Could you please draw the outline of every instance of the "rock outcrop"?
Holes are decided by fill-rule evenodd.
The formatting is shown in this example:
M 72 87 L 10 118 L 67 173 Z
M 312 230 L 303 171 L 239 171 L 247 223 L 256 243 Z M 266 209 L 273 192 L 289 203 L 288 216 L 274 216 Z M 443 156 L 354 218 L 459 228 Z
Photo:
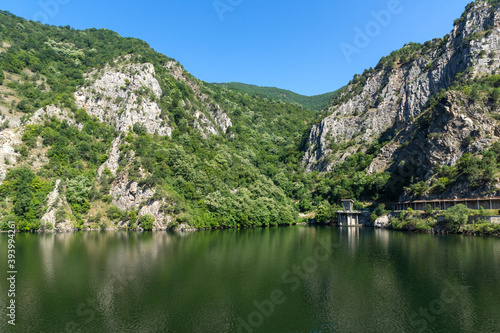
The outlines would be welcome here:
M 194 109 L 192 114 L 196 118 L 194 122 L 194 128 L 198 129 L 205 139 L 208 135 L 219 135 L 219 130 L 224 133 L 227 133 L 228 128 L 232 126 L 232 122 L 230 118 L 220 106 L 212 101 L 208 95 L 203 92 L 199 81 L 187 72 L 184 69 L 177 61 L 169 61 L 165 67 L 171 76 L 177 80 L 184 82 L 187 86 L 193 90 L 195 97 L 204 106 L 205 110 L 199 110 L 192 106 Z M 183 101 L 183 103 L 189 103 L 189 101 Z
M 414 119 L 418 118 L 425 110 L 430 98 L 440 91 L 448 89 L 459 76 L 466 76 L 471 79 L 496 73 L 500 67 L 500 11 L 487 2 L 477 2 L 468 8 L 462 19 L 458 20 L 452 32 L 443 39 L 436 39 L 425 44 L 406 56 L 397 57 L 395 62 L 389 65 L 382 63 L 374 70 L 367 71 L 364 75 L 356 78 L 336 99 L 332 106 L 326 112 L 327 116 L 318 124 L 312 127 L 307 140 L 307 150 L 302 163 L 309 170 L 329 171 L 348 156 L 381 137 L 391 138 L 400 131 L 407 131 Z M 389 164 L 396 147 L 390 145 L 370 170 L 375 171 L 382 170 Z M 440 147 L 451 154 L 445 163 L 451 163 L 459 158 L 452 146 L 456 140 L 441 143 Z M 424 152 L 431 155 L 435 152 Z
M 39 109 L 32 115 L 27 124 L 41 124 L 42 122 L 51 118 L 55 118 L 61 121 L 66 121 L 70 125 L 75 125 L 80 131 L 83 127 L 83 125 L 75 121 L 72 115 L 68 110 L 52 105 L 49 105 Z
M 121 138 L 119 137 L 118 137 L 114 139 L 108 152 L 108 157 L 106 161 L 100 166 L 97 173 L 99 179 L 102 175 L 103 173 L 107 168 L 111 172 L 113 176 L 117 176 L 116 175 L 119 165 L 120 152 L 119 147 L 122 142 Z
M 412 164 L 412 175 L 426 180 L 432 176 L 434 166 L 454 165 L 464 153 L 478 153 L 500 138 L 500 127 L 490 117 L 488 108 L 479 104 L 473 103 L 462 93 L 450 90 L 439 103 L 437 107 L 428 114 L 426 121 L 418 119 L 399 133 L 392 142 L 383 147 L 368 169 L 369 173 L 381 172 L 391 168 L 395 168 L 402 161 Z
M 138 216 L 149 214 L 155 218 L 154 226 L 156 230 L 166 230 L 169 224 L 172 220 L 172 216 L 161 212 L 165 204 L 165 199 L 160 199 L 154 198 L 155 189 L 145 188 L 140 187 L 137 181 L 129 179 L 128 172 L 124 171 L 116 177 L 111 187 L 110 194 L 113 197 L 112 204 L 118 207 L 120 210 L 125 211 L 138 210 Z
M 75 94 L 76 103 L 80 108 L 84 108 L 89 114 L 95 116 L 104 122 L 115 124 L 115 128 L 119 131 L 127 131 L 133 128 L 134 124 L 141 124 L 149 134 L 157 133 L 162 136 L 171 136 L 172 129 L 168 125 L 168 117 L 162 113 L 157 101 L 161 98 L 162 92 L 160 85 L 155 77 L 155 70 L 153 65 L 149 63 L 123 63 L 124 59 L 117 59 L 113 66 L 107 65 L 103 70 L 95 70 L 87 74 L 85 86 L 80 88 Z M 125 56 L 125 60 L 131 58 Z
M 16 152 L 15 147 L 21 144 L 21 139 L 22 135 L 21 131 L 17 128 L 8 128 L 0 131 L 0 183 L 4 180 L 7 173 L 8 169 L 16 164 L 19 153 Z
M 47 210 L 41 219 L 42 225 L 44 225 L 45 229 L 53 229 L 60 232 L 71 231 L 75 230 L 75 227 L 69 218 L 72 214 L 71 209 L 68 204 L 65 196 L 60 192 L 62 192 L 60 184 L 62 180 L 58 179 L 55 184 L 54 190 L 48 194 Z M 48 228 L 47 224 L 52 225 Z
M 144 203 L 144 204 L 140 210 L 138 215 L 140 216 L 148 214 L 152 215 L 155 219 L 154 225 L 155 229 L 160 230 L 166 230 L 172 220 L 171 216 L 163 213 L 162 208 L 165 204 L 165 200 L 157 200 L 151 199 Z
M 378 218 L 374 221 L 374 227 L 377 228 L 384 228 L 388 225 L 389 225 L 390 220 L 391 216 L 389 215 L 384 215 Z
M 128 172 L 123 172 L 117 176 L 112 185 L 110 192 L 113 198 L 112 204 L 116 206 L 123 211 L 137 210 L 142 203 L 152 198 L 155 192 L 153 189 L 143 189 L 138 186 L 138 182 L 134 180 L 130 180 L 129 177 Z
M 210 115 L 215 123 L 216 127 L 217 126 L 225 133 L 227 132 L 228 128 L 232 126 L 232 124 L 231 120 L 227 115 L 220 107 L 219 105 L 215 104 L 211 104 L 207 106 Z

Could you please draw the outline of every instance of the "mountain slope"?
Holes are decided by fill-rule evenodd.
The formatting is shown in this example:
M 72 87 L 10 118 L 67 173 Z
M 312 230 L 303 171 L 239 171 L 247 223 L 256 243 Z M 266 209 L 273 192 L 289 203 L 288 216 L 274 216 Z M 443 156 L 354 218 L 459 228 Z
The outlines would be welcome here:
M 126 228 L 201 228 L 286 225 L 299 222 L 299 212 L 325 223 L 335 218 L 336 205 L 342 198 L 389 203 L 393 200 L 423 197 L 499 196 L 500 152 L 500 76 L 500 10 L 498 1 L 477 1 L 470 4 L 449 35 L 420 45 L 412 43 L 382 59 L 376 67 L 358 75 L 335 96 L 324 113 L 314 112 L 297 104 L 266 98 L 196 79 L 175 60 L 154 51 L 143 41 L 121 37 L 112 31 L 92 29 L 81 31 L 42 25 L 0 11 L 0 182 L 0 228 L 7 228 L 7 221 L 15 221 L 19 230 Z
M 304 186 L 297 174 L 301 157 L 300 144 L 314 114 L 300 106 L 251 96 L 222 87 L 208 84 L 193 77 L 176 61 L 156 52 L 140 40 L 121 37 L 112 31 L 92 29 L 82 31 L 43 25 L 2 12 L 0 16 L 0 55 L 1 91 L 0 109 L 2 113 L 0 137 L 3 143 L 0 164 L 1 177 L 0 196 L 4 200 L 0 210 L 4 228 L 8 220 L 14 220 L 19 230 L 49 229 L 68 230 L 76 228 L 172 228 L 184 223 L 198 228 L 273 225 L 296 223 L 297 212 L 290 198 L 299 198 Z
M 399 195 L 402 188 L 420 180 L 429 188 L 437 181 L 436 167 L 454 167 L 466 153 L 479 154 L 499 139 L 497 97 L 497 81 L 495 75 L 500 67 L 500 13 L 497 1 L 477 1 L 468 5 L 462 17 L 456 21 L 453 31 L 442 39 L 435 39 L 422 45 L 411 43 L 381 60 L 375 69 L 366 70 L 362 75 L 356 75 L 344 91 L 336 97 L 320 123 L 313 126 L 308 136 L 303 164 L 308 170 L 331 171 L 357 153 L 364 153 L 370 145 L 383 146 L 381 150 L 372 155 L 370 165 L 366 170 L 370 175 L 388 171 L 392 178 L 390 188 Z M 482 194 L 495 189 L 494 177 L 490 177 L 490 182 L 483 182 Z M 417 191 L 419 195 L 431 195 L 430 191 Z M 461 191 L 460 195 L 471 195 L 466 191 Z M 463 178 L 452 177 L 462 183 Z
M 335 95 L 336 96 L 340 90 L 323 94 L 312 96 L 306 96 L 295 93 L 291 91 L 273 87 L 263 87 L 241 83 L 233 82 L 228 83 L 223 83 L 217 84 L 230 89 L 273 100 L 279 100 L 288 103 L 296 103 L 303 106 L 305 108 L 314 111 L 319 111 L 325 109 Z

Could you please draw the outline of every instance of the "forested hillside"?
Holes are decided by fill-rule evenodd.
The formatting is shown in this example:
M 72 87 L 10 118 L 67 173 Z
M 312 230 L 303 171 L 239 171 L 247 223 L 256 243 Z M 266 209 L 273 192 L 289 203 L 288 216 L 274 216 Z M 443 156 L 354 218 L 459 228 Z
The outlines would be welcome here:
M 265 98 L 273 100 L 280 100 L 289 103 L 296 103 L 303 106 L 305 108 L 314 111 L 320 111 L 326 108 L 333 98 L 338 94 L 340 90 L 323 94 L 312 96 L 306 96 L 295 93 L 291 91 L 273 87 L 263 87 L 241 83 L 235 82 L 231 82 L 229 83 L 220 83 L 219 85 L 226 87 L 230 89 Z
M 0 162 L 5 178 L 0 188 L 3 222 L 14 218 L 21 230 L 43 228 L 134 227 L 141 223 L 149 228 L 152 216 L 156 228 L 171 227 L 184 222 L 195 227 L 241 226 L 289 224 L 297 222 L 297 211 L 291 199 L 299 200 L 306 190 L 300 169 L 301 152 L 299 148 L 313 115 L 310 111 L 299 106 L 252 96 L 197 80 L 171 59 L 154 51 L 145 43 L 137 39 L 123 38 L 111 31 L 93 29 L 78 31 L 68 27 L 45 26 L 2 12 L 0 16 L 2 86 L 0 103 L 4 121 L 1 134 L 7 147 Z M 58 198 L 51 203 L 56 208 L 47 207 L 51 196 Z M 147 123 L 151 117 L 156 117 L 153 124 Z
M 368 69 L 338 92 L 303 101 L 283 102 L 278 95 L 295 96 L 285 91 L 236 84 L 231 87 L 203 82 L 189 74 L 180 63 L 155 51 L 144 42 L 103 29 L 76 30 L 69 27 L 55 27 L 29 21 L 6 12 L 0 12 L 0 178 L 0 227 L 7 228 L 7 221 L 15 221 L 19 230 L 125 229 L 197 228 L 287 225 L 314 218 L 319 222 L 332 221 L 341 198 L 355 198 L 357 209 L 402 199 L 480 196 L 498 196 L 500 149 L 499 105 L 500 101 L 500 12 L 497 1 L 479 0 L 470 4 L 449 35 L 421 44 L 411 43 L 381 59 L 376 67 Z M 332 99 L 323 112 L 313 112 L 327 97 Z
M 320 123 L 314 125 L 309 133 L 303 163 L 308 170 L 337 173 L 344 161 L 358 161 L 361 155 L 363 164 L 355 163 L 362 172 L 357 178 L 383 174 L 389 180 L 390 190 L 385 193 L 394 199 L 403 199 L 494 196 L 499 194 L 498 142 L 500 138 L 498 74 L 500 67 L 500 17 L 499 2 L 478 0 L 468 5 L 463 15 L 454 22 L 454 27 L 450 34 L 422 44 L 411 43 L 381 59 L 377 65 L 355 76 L 345 89 L 335 97 Z M 355 182 L 357 177 L 352 174 L 348 178 Z M 377 152 L 372 155 L 374 145 Z

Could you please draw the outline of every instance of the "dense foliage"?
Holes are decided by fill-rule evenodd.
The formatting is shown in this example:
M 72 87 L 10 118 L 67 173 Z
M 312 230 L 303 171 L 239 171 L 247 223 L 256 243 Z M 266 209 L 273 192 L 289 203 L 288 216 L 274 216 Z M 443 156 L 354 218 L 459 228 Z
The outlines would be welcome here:
M 1 226 L 1 230 L 7 230 L 7 222 L 14 221 L 18 229 L 23 231 L 32 230 L 37 230 L 40 226 L 40 219 L 42 215 L 48 192 L 51 188 L 50 184 L 34 174 L 29 168 L 21 167 L 10 171 L 7 175 L 4 181 L 0 186 L 0 198 L 4 199 L 8 199 L 11 206 L 10 214 L 4 216 Z
M 234 82 L 229 83 L 222 83 L 221 85 L 230 89 L 246 93 L 252 95 L 273 100 L 279 100 L 288 103 L 296 103 L 309 110 L 318 111 L 325 109 L 333 97 L 338 94 L 339 90 L 323 94 L 312 96 L 306 96 L 295 93 L 291 91 L 273 87 L 262 87 Z
M 37 176 L 49 183 L 59 179 L 63 179 L 66 198 L 79 228 L 87 220 L 94 223 L 128 221 L 130 226 L 141 225 L 144 221 L 137 218 L 137 211 L 122 212 L 112 204 L 113 198 L 108 194 L 114 177 L 107 171 L 99 180 L 96 176 L 97 169 L 107 158 L 106 154 L 113 139 L 120 135 L 108 125 L 88 116 L 86 112 L 75 107 L 73 94 L 79 86 L 87 84 L 83 75 L 95 68 L 102 68 L 120 56 L 130 54 L 133 61 L 153 63 L 163 94 L 158 102 L 166 119 L 170 119 L 173 130 L 172 138 L 147 134 L 142 124 L 136 123 L 130 132 L 121 134 L 126 143 L 121 146 L 120 172 L 127 172 L 130 180 L 139 182 L 139 186 L 155 188 L 155 197 L 164 199 L 163 212 L 176 217 L 176 223 L 186 222 L 196 227 L 227 227 L 289 224 L 297 222 L 297 212 L 291 198 L 298 200 L 307 189 L 301 180 L 304 176 L 300 166 L 301 154 L 300 147 L 314 113 L 297 104 L 290 104 L 277 100 L 270 100 L 188 78 L 199 84 L 201 90 L 221 106 L 231 117 L 233 125 L 226 134 L 204 138 L 194 126 L 193 110 L 201 110 L 203 106 L 191 87 L 169 75 L 165 65 L 170 59 L 153 51 L 146 43 L 135 39 L 121 37 L 111 31 L 92 29 L 78 31 L 68 27 L 45 26 L 1 12 L 0 40 L 9 45 L 0 55 L 0 65 L 6 78 L 4 82 L 21 101 L 15 105 L 3 104 L 28 116 L 42 106 L 53 104 L 72 109 L 74 119 L 83 126 L 81 130 L 65 121 L 50 119 L 38 125 L 28 125 L 23 136 L 23 145 L 19 147 L 22 165 L 36 149 L 48 148 L 47 156 L 50 160 L 37 172 Z M 41 214 L 28 214 L 5 206 L 5 213 L 13 212 L 18 220 L 36 221 Z M 4 184 L 4 188 L 20 177 L 22 166 L 11 170 Z M 16 187 L 12 198 L 23 197 L 24 193 Z M 28 202 L 32 196 L 28 195 L 22 200 Z M 35 211 L 40 205 L 33 204 Z M 145 226 L 151 227 L 147 220 Z
M 6 70 L 8 76 L 14 78 L 21 78 L 21 80 L 9 80 L 7 86 L 17 92 L 22 100 L 16 105 L 20 111 L 29 112 L 46 105 L 61 103 L 69 107 L 74 107 L 72 95 L 76 88 L 84 83 L 83 74 L 94 68 L 101 68 L 107 63 L 111 63 L 114 58 L 128 54 L 140 55 L 137 60 L 141 62 L 152 62 L 158 64 L 158 69 L 170 59 L 156 52 L 146 43 L 138 39 L 121 37 L 115 32 L 105 29 L 90 29 L 79 31 L 68 26 L 60 27 L 45 25 L 23 19 L 4 11 L 0 11 L 0 44 L 5 42 L 9 45 L 4 52 L 0 52 L 0 69 Z M 0 82 L 5 79 L 0 75 Z
M 149 231 L 155 224 L 154 215 L 139 215 L 139 210 L 120 211 L 109 191 L 116 178 L 108 169 L 99 178 L 96 171 L 108 158 L 107 153 L 114 138 L 121 137 L 118 175 L 127 175 L 129 181 L 137 181 L 140 188 L 156 190 L 153 199 L 162 201 L 161 212 L 174 218 L 172 224 L 186 223 L 197 228 L 288 225 L 299 221 L 298 214 L 315 212 L 316 220 L 322 224 L 333 221 L 341 199 L 356 198 L 356 209 L 360 209 L 374 201 L 389 203 L 394 200 L 405 190 L 416 196 L 432 193 L 442 193 L 451 184 L 465 179 L 475 188 L 496 179 L 500 159 L 500 143 L 481 154 L 465 154 L 454 167 L 437 167 L 436 176 L 427 182 L 407 177 L 410 163 L 400 165 L 395 171 L 367 175 L 366 169 L 392 135 L 382 135 L 379 140 L 362 147 L 328 173 L 306 172 L 301 165 L 309 126 L 325 116 L 313 111 L 344 102 L 360 91 L 369 77 L 377 69 L 401 66 L 442 45 L 447 39 L 437 39 L 424 45 L 412 43 L 382 59 L 375 69 L 371 68 L 353 78 L 347 90 L 309 97 L 276 88 L 265 88 L 235 83 L 218 85 L 202 82 L 185 73 L 186 81 L 176 79 L 165 65 L 172 60 L 154 51 L 145 42 L 131 38 L 123 38 L 111 31 L 103 29 L 76 30 L 69 27 L 55 27 L 28 21 L 0 11 L 0 85 L 3 92 L 0 96 L 0 104 L 14 114 L 23 114 L 23 122 L 37 109 L 50 105 L 57 105 L 67 110 L 80 128 L 65 121 L 49 119 L 37 124 L 26 125 L 21 145 L 16 148 L 20 155 L 17 165 L 10 169 L 0 189 L 2 228 L 6 228 L 6 221 L 15 221 L 19 230 L 35 230 L 41 226 L 40 220 L 47 207 L 47 194 L 52 190 L 57 179 L 61 180 L 71 217 L 63 210 L 57 213 L 60 220 L 70 218 L 80 229 L 85 223 L 101 227 L 118 223 L 134 228 L 138 226 Z M 132 63 L 153 63 L 162 92 L 161 97 L 153 98 L 159 105 L 163 121 L 173 128 L 172 137 L 148 134 L 144 124 L 135 123 L 128 132 L 118 133 L 112 126 L 89 116 L 85 110 L 76 108 L 73 95 L 78 88 L 89 84 L 86 73 L 109 66 L 119 66 L 114 60 L 129 54 Z M 472 102 L 493 105 L 500 103 L 500 78 L 496 76 L 467 81 L 464 73 L 450 89 L 462 91 Z M 199 94 L 221 107 L 231 119 L 232 125 L 224 134 L 204 136 L 195 125 L 195 111 L 207 109 Z M 406 212 L 393 221 L 395 226 L 410 226 L 427 231 L 435 221 L 424 221 L 418 213 Z M 446 92 L 442 91 L 429 101 L 427 114 L 419 122 L 427 121 Z M 48 163 L 33 168 L 33 154 L 48 156 Z M 353 147 L 352 141 L 330 147 L 334 153 Z M 373 214 L 373 219 L 385 213 L 385 205 L 380 205 Z M 0 131 L 9 126 L 4 123 Z

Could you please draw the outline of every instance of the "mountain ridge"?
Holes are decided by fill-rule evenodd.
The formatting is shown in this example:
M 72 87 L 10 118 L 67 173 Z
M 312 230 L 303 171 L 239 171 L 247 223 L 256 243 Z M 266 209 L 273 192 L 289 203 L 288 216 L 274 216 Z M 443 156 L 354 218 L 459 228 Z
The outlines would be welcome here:
M 15 221 L 18 230 L 130 229 L 223 228 L 288 225 L 303 221 L 298 216 L 314 216 L 317 222 L 333 221 L 340 199 L 354 198 L 358 208 L 394 201 L 457 196 L 494 196 L 499 194 L 500 132 L 500 13 L 498 1 L 477 1 L 470 4 L 449 35 L 423 44 L 411 43 L 383 58 L 376 67 L 354 76 L 353 80 L 338 92 L 324 112 L 314 112 L 297 103 L 288 103 L 197 79 L 178 62 L 153 50 L 147 43 L 103 29 L 80 30 L 43 25 L 0 11 L 0 139 L 4 148 L 0 152 L 0 227 L 7 228 L 7 221 Z
M 310 110 L 315 111 L 320 111 L 324 109 L 334 96 L 336 96 L 342 88 L 336 90 L 336 91 L 310 96 L 302 95 L 288 90 L 275 87 L 267 87 L 235 82 L 229 82 L 227 83 L 214 83 L 214 84 L 223 86 L 227 88 L 232 89 L 250 94 L 254 94 L 260 97 L 283 101 L 289 103 L 297 103 Z
M 437 183 L 435 168 L 439 166 L 454 167 L 467 154 L 479 154 L 497 141 L 498 125 L 492 117 L 497 111 L 496 102 L 491 104 L 491 99 L 478 98 L 480 88 L 488 95 L 496 92 L 495 80 L 486 80 L 479 88 L 476 81 L 484 77 L 494 76 L 499 68 L 498 46 L 499 26 L 498 1 L 477 1 L 468 5 L 461 18 L 456 20 L 454 28 L 449 35 L 421 44 L 411 43 L 381 59 L 376 67 L 365 71 L 362 75 L 356 75 L 344 91 L 335 98 L 319 124 L 313 126 L 308 138 L 303 163 L 308 170 L 331 171 L 355 154 L 366 151 L 368 145 L 379 144 L 380 152 L 375 154 L 366 171 L 370 174 L 388 172 L 399 185 L 394 190 L 400 191 L 414 182 L 411 178 L 418 179 L 429 189 Z M 452 116 L 428 133 L 428 137 L 417 139 L 420 131 L 428 131 L 434 119 L 438 119 L 445 112 Z M 470 111 L 454 103 L 467 103 L 484 116 L 466 115 Z M 454 124 L 462 122 L 462 131 L 450 132 L 449 128 Z M 489 187 L 486 181 L 483 191 L 497 191 L 495 186 Z M 402 170 L 405 164 L 410 166 L 411 172 Z M 457 194 L 467 196 L 468 191 L 461 190 Z M 451 106 L 443 107 L 442 103 L 449 104 L 454 99 Z M 459 114 L 447 110 L 459 109 Z M 486 177 L 490 182 L 494 185 L 492 177 Z M 446 94 L 451 90 L 457 94 Z

